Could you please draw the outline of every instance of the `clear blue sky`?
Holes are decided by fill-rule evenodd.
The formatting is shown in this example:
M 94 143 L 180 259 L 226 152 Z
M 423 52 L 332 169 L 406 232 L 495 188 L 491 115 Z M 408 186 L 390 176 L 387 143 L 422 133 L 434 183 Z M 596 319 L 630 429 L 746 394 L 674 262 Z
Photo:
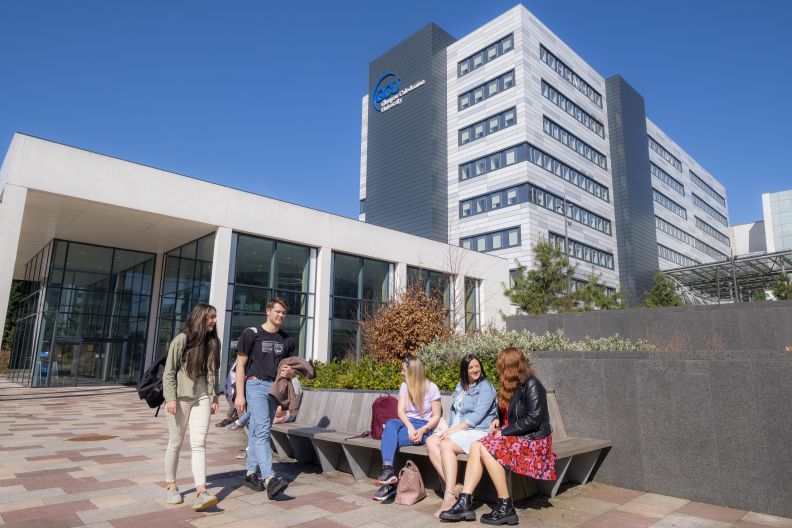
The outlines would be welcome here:
M 4 153 L 15 130 L 347 216 L 357 217 L 361 96 L 367 92 L 368 62 L 431 21 L 459 38 L 515 5 L 513 1 L 361 1 L 229 2 L 129 0 L 125 2 L 0 0 L 0 153 Z M 792 118 L 792 1 L 762 0 L 752 2 L 675 0 L 647 1 L 536 0 L 523 3 L 605 77 L 619 73 L 645 97 L 648 116 L 727 187 L 732 224 L 761 219 L 761 193 L 792 188 L 789 135 Z

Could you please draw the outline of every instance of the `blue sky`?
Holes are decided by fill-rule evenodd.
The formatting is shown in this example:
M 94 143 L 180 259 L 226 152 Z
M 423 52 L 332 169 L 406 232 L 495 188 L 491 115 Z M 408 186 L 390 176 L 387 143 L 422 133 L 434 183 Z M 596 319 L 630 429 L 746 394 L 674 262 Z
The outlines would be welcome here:
M 228 2 L 129 0 L 125 1 L 0 1 L 0 153 L 5 151 L 15 130 L 343 215 L 357 217 L 360 144 L 360 97 L 367 92 L 368 62 L 431 21 L 460 38 L 515 5 L 512 1 L 474 1 L 320 2 Z M 792 188 L 788 133 L 792 115 L 790 96 L 792 84 L 792 3 L 784 0 L 735 1 L 537 0 L 523 3 L 605 77 L 619 73 L 645 97 L 648 116 L 727 187 L 731 223 L 755 221 L 762 217 L 761 193 Z

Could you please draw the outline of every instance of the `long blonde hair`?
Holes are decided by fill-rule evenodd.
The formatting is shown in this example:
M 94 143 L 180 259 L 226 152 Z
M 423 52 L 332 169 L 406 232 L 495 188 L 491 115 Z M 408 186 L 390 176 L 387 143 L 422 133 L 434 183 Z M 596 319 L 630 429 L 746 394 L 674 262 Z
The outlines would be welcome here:
M 407 387 L 409 400 L 419 413 L 423 416 L 424 399 L 426 391 L 426 381 L 424 365 L 420 359 L 414 357 L 410 357 L 405 359 L 404 363 L 407 368 L 407 374 L 405 378 Z

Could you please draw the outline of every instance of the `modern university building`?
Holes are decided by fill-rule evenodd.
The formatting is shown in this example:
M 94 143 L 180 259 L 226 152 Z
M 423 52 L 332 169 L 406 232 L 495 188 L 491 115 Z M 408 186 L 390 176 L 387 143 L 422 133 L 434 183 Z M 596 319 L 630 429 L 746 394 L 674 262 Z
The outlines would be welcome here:
M 23 294 L 12 344 L 11 379 L 36 386 L 135 382 L 143 368 L 164 354 L 169 341 L 179 332 L 192 306 L 205 301 L 219 308 L 218 329 L 223 341 L 221 368 L 224 374 L 233 360 L 236 341 L 244 328 L 263 322 L 267 298 L 284 296 L 292 307 L 283 328 L 296 336 L 301 356 L 322 361 L 360 353 L 359 321 L 369 307 L 385 302 L 411 282 L 444 299 L 452 322 L 465 331 L 484 323 L 502 324 L 499 314 L 511 308 L 502 293 L 509 276 L 508 260 L 404 233 L 21 134 L 15 134 L 0 171 L 0 321 L 5 321 L 12 279 L 22 280 Z
M 730 257 L 727 201 L 725 187 L 648 118 L 643 97 L 618 75 L 606 79 L 520 4 L 459 40 L 431 23 L 369 63 L 369 93 L 362 100 L 360 220 L 506 258 L 514 269 L 516 260 L 528 267 L 533 265 L 531 246 L 542 238 L 565 246 L 578 268 L 578 280 L 585 280 L 594 271 L 609 288 L 622 288 L 632 304 L 640 303 L 657 270 L 721 260 Z

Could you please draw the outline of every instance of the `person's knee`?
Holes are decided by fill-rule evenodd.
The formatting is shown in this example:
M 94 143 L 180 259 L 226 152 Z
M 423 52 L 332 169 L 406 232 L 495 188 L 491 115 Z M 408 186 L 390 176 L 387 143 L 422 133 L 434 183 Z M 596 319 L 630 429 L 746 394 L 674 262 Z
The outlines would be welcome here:
M 457 446 L 455 442 L 449 438 L 445 438 L 440 444 L 441 451 L 455 453 Z

